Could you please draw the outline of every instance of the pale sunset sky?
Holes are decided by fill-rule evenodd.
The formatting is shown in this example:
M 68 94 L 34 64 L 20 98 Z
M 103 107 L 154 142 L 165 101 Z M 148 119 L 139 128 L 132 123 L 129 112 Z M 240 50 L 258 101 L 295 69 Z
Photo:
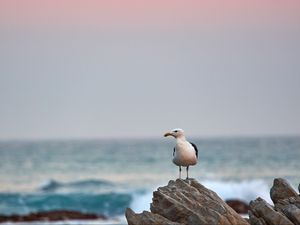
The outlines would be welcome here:
M 143 138 L 152 137 L 159 138 L 167 130 L 178 127 L 185 129 L 188 135 L 199 137 L 218 136 L 300 135 L 300 0 L 194 0 L 190 1 L 174 0 L 36 0 L 0 0 L 0 139 L 96 138 Z

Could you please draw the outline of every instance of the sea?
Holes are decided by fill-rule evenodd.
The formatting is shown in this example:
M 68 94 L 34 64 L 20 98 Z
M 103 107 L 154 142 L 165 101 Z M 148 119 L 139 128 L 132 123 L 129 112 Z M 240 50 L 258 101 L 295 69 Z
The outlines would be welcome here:
M 124 211 L 128 206 L 138 213 L 149 209 L 153 191 L 158 187 L 167 184 L 169 180 L 178 179 L 178 168 L 172 162 L 174 139 L 156 138 L 158 139 L 101 139 L 79 140 L 28 140 L 0 141 L 0 215 L 25 214 L 33 212 L 62 209 L 77 210 L 83 212 L 100 214 L 108 217 L 109 221 L 69 221 L 26 223 L 22 224 L 126 224 Z M 196 179 L 207 187 L 213 190 L 223 199 L 238 199 L 248 202 L 260 196 L 270 202 L 269 191 L 274 178 L 279 177 L 287 179 L 296 190 L 300 181 L 300 137 L 225 137 L 223 138 L 193 138 L 189 140 L 198 146 L 199 154 L 199 162 L 196 166 L 190 167 L 190 176 Z M 185 170 L 183 170 L 183 177 L 185 177 Z

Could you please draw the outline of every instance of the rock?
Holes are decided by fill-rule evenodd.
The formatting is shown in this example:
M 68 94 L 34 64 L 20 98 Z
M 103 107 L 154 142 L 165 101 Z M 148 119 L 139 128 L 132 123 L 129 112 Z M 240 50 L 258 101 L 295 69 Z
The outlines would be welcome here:
M 296 225 L 300 225 L 300 208 L 296 206 L 300 204 L 292 204 L 294 203 L 292 202 L 296 203 L 297 200 L 293 198 L 288 198 L 290 199 L 280 200 L 276 203 L 275 208 L 277 211 L 281 212 L 291 221 Z M 299 203 L 300 203 L 300 201 L 298 202 Z
M 158 188 L 158 190 L 153 193 L 153 201 L 151 204 L 151 212 L 144 212 L 141 214 L 135 214 L 132 210 L 128 209 L 126 212 L 126 217 L 129 225 L 140 225 L 145 224 L 149 225 L 168 224 L 175 224 L 194 225 L 198 224 L 205 225 L 249 225 L 246 221 L 229 206 L 214 192 L 206 188 L 195 180 L 192 179 L 187 181 L 179 179 L 175 181 L 170 181 L 167 186 Z
M 300 225 L 300 197 L 296 196 L 298 197 L 291 197 L 281 200 L 278 201 L 275 205 L 275 209 L 280 212 L 282 213 L 290 220 L 295 224 L 298 225 Z
M 149 225 L 153 224 L 158 225 L 180 225 L 180 223 L 173 222 L 157 214 L 155 214 L 145 211 L 140 214 L 136 214 L 129 208 L 127 208 L 125 214 L 126 217 L 128 222 L 128 225 L 144 225 L 142 224 Z
M 259 198 L 257 200 L 250 202 L 250 209 L 249 216 L 251 225 L 290 225 L 288 224 L 300 225 L 300 197 L 293 188 L 289 185 L 287 181 L 281 178 L 275 179 L 272 187 L 270 193 L 271 198 L 274 203 L 274 208 L 270 205 L 266 203 L 263 199 Z
M 126 216 L 129 225 L 170 225 L 192 225 L 197 224 L 206 225 L 210 224 L 217 225 L 233 225 L 238 224 L 245 225 L 250 224 L 236 213 L 249 213 L 249 221 L 251 225 L 300 225 L 300 197 L 292 187 L 284 179 L 276 178 L 270 192 L 270 196 L 274 203 L 274 207 L 261 198 L 251 201 L 249 206 L 245 203 L 238 200 L 227 200 L 228 205 L 220 199 L 216 193 L 206 188 L 196 181 L 192 179 L 188 181 L 178 180 L 169 182 L 167 186 L 161 187 L 153 193 L 153 201 L 151 204 L 151 212 L 144 212 L 140 214 L 135 214 L 130 208 L 126 212 Z
M 250 208 L 248 204 L 240 200 L 236 199 L 225 200 L 226 204 L 227 204 L 238 213 L 241 214 L 248 214 L 248 212 Z
M 254 214 L 250 211 L 248 212 L 249 214 L 249 220 L 251 224 L 252 225 L 267 225 L 265 221 L 261 218 L 259 218 L 253 215 Z
M 278 178 L 274 179 L 273 185 L 270 191 L 270 195 L 272 200 L 274 203 L 275 204 L 280 200 L 282 200 L 291 197 L 299 197 L 295 190 L 289 185 L 287 181 L 281 178 Z
M 77 211 L 65 210 L 55 210 L 51 211 L 46 211 L 34 213 L 32 213 L 25 215 L 0 215 L 0 222 L 22 222 L 43 221 L 52 221 L 71 220 L 90 220 L 101 219 L 105 220 L 107 218 L 105 217 L 106 216 L 87 213 L 82 213 Z
M 274 210 L 272 206 L 267 203 L 266 201 L 261 198 L 257 198 L 256 200 L 250 202 L 250 208 L 251 212 L 250 217 L 250 221 L 251 225 L 261 225 L 265 224 L 270 225 L 292 225 L 294 224 L 281 213 Z

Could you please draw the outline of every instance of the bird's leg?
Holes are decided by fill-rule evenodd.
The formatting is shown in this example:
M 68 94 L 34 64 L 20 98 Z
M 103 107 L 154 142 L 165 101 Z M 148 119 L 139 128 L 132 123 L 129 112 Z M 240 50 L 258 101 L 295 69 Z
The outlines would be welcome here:
M 188 180 L 189 178 L 188 174 L 189 166 L 187 166 L 186 169 L 187 175 L 186 179 Z
M 181 179 L 181 166 L 179 166 L 179 179 Z

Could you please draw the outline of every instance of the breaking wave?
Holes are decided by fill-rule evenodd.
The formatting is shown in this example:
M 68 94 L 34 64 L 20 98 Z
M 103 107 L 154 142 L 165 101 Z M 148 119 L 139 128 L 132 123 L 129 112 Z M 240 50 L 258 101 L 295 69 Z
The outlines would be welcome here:
M 43 184 L 38 188 L 39 191 L 50 192 L 54 192 L 61 191 L 68 192 L 89 191 L 93 190 L 94 189 L 95 191 L 99 191 L 105 188 L 111 188 L 115 185 L 113 183 L 105 180 L 87 179 L 89 180 L 84 180 L 68 182 L 61 182 L 54 180 L 50 180 Z
M 109 217 L 115 217 L 124 214 L 126 207 L 131 207 L 134 211 L 139 212 L 145 210 L 149 210 L 152 197 L 152 193 L 153 189 L 149 190 L 134 190 L 123 192 L 118 192 L 113 188 L 114 184 L 105 181 L 97 180 L 87 180 L 85 181 L 78 181 L 66 183 L 54 181 L 49 182 L 38 189 L 41 191 L 34 193 L 0 193 L 0 212 L 6 214 L 26 214 L 32 212 L 53 210 L 60 209 L 68 209 L 105 215 Z M 270 202 L 269 191 L 269 187 L 267 183 L 261 180 L 254 180 L 237 182 L 233 181 L 225 181 L 205 180 L 200 182 L 208 188 L 214 190 L 223 200 L 232 199 L 238 199 L 247 202 L 260 196 Z M 91 188 L 95 189 L 107 187 L 108 192 L 100 193 L 90 193 L 85 190 Z M 72 192 L 60 192 L 59 190 L 65 188 Z
M 32 212 L 55 210 L 61 209 L 81 211 L 82 212 L 87 212 L 105 215 L 110 217 L 118 215 L 123 214 L 124 210 L 129 206 L 132 201 L 132 195 L 130 194 L 115 193 L 99 194 L 74 193 L 68 194 L 56 194 L 52 193 L 48 194 L 31 194 L 9 193 L 0 193 L 0 209 L 1 213 L 8 214 L 26 214 Z

